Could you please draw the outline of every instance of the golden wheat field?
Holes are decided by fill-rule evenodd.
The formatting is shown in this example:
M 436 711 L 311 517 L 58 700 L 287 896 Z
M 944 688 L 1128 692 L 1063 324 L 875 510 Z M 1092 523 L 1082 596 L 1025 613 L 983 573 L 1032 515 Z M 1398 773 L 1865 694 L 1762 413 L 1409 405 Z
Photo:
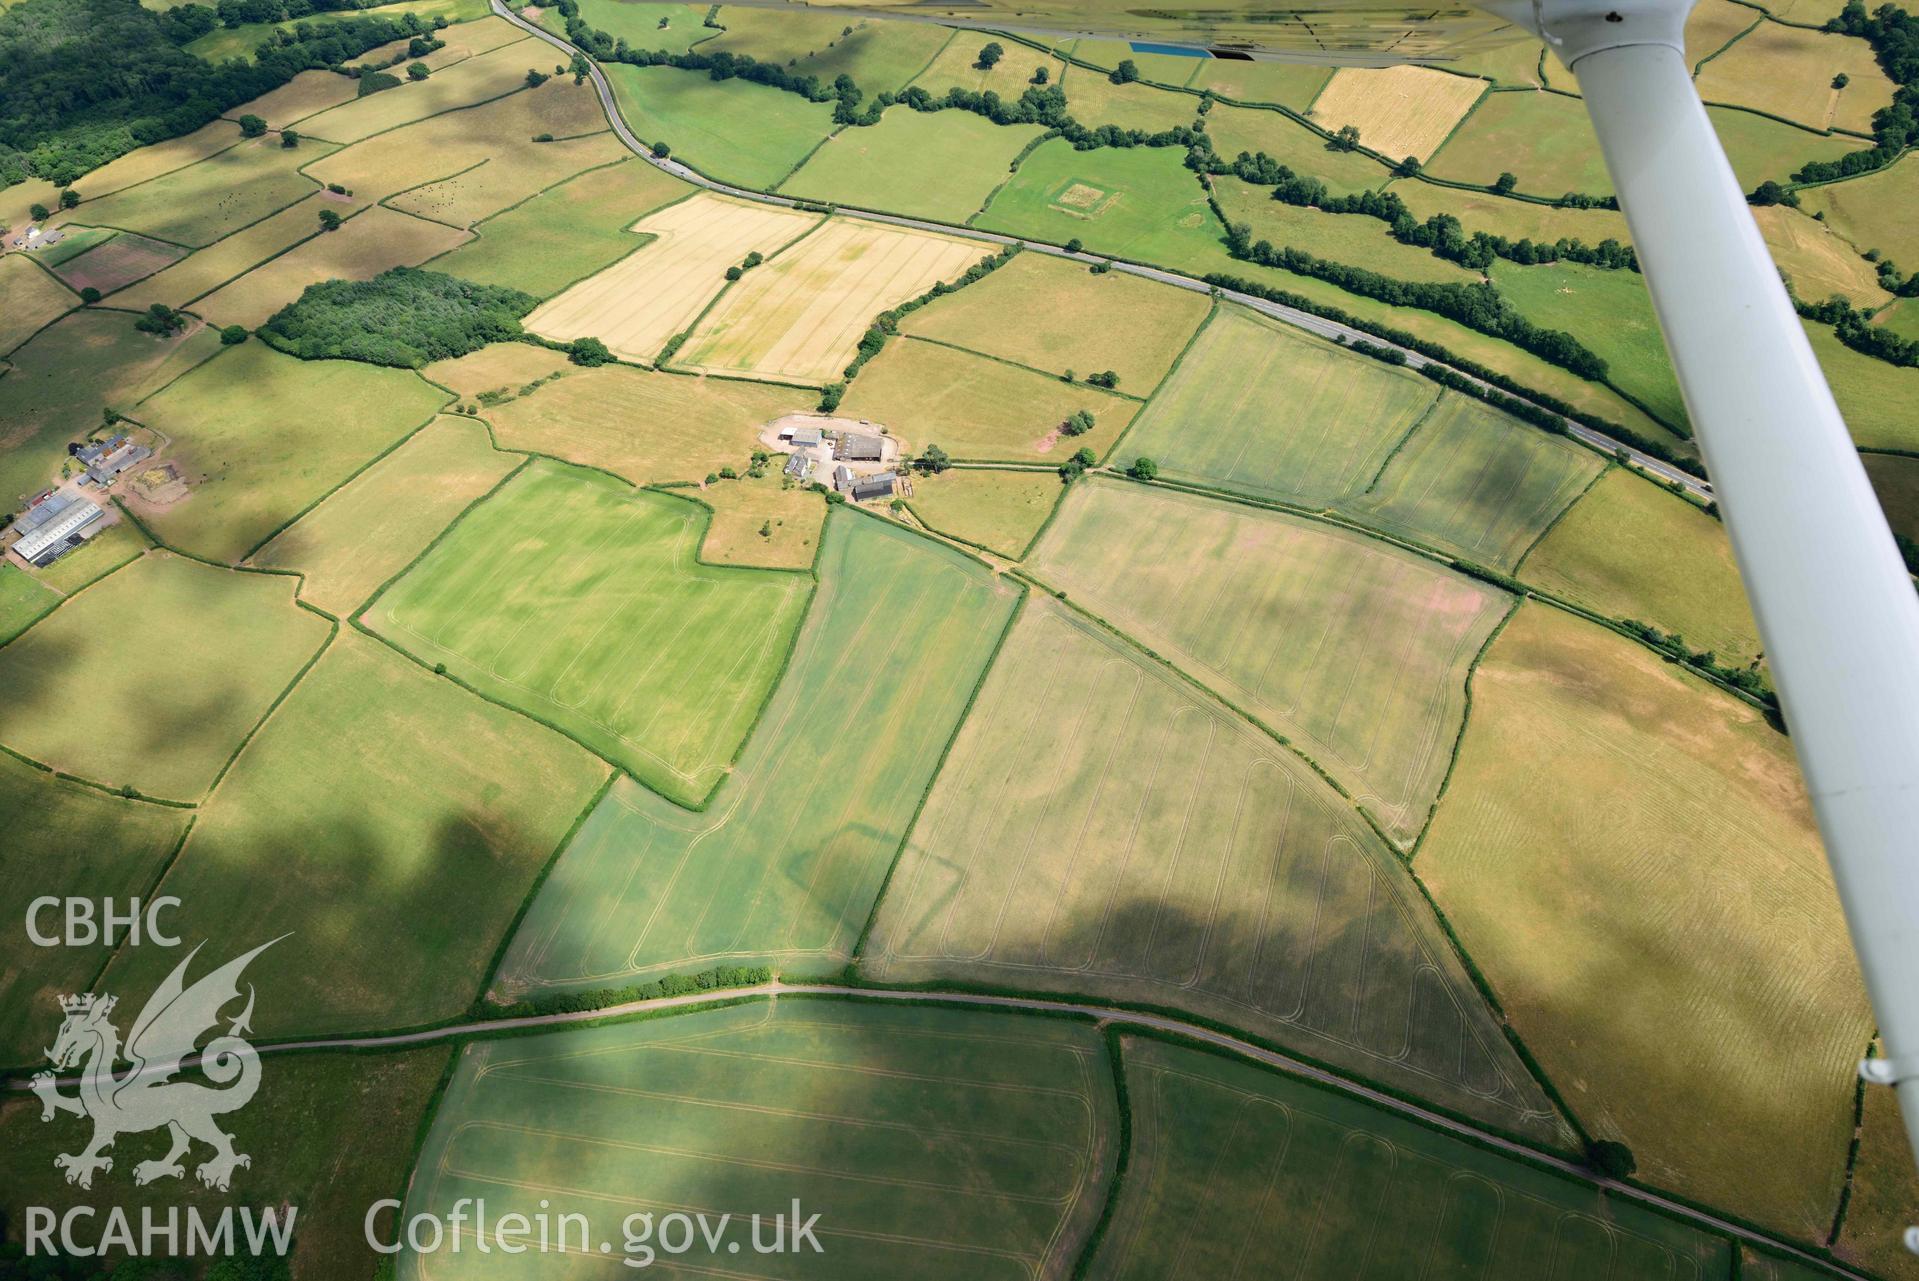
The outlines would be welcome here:
M 1411 156 L 1423 161 L 1430 157 L 1486 89 L 1485 81 L 1420 67 L 1402 66 L 1379 69 L 1340 68 L 1314 102 L 1310 116 L 1325 128 L 1335 130 L 1348 124 L 1358 128 L 1362 145 L 1391 158 Z

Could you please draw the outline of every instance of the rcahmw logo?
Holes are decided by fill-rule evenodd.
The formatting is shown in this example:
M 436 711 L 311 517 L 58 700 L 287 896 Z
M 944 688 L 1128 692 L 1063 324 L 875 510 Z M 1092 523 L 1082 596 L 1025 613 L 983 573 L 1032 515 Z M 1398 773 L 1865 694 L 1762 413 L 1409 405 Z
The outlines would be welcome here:
M 186 973 L 200 948 L 184 958 L 146 1002 L 123 1039 L 111 1016 L 118 1002 L 114 996 L 87 994 L 59 998 L 63 1019 L 48 1058 L 54 1069 L 36 1074 L 29 1085 L 41 1102 L 43 1123 L 71 1114 L 92 1121 L 92 1137 L 80 1150 L 53 1158 L 69 1183 L 89 1189 L 116 1164 L 108 1153 L 122 1137 L 165 1128 L 170 1141 L 166 1151 L 132 1166 L 133 1181 L 140 1186 L 185 1176 L 187 1158 L 197 1142 L 212 1150 L 194 1170 L 200 1184 L 227 1192 L 236 1171 L 252 1164 L 216 1119 L 246 1107 L 260 1087 L 260 1055 L 246 1039 L 254 1006 L 253 988 L 247 985 L 245 1005 L 219 1034 L 222 1010 L 240 997 L 240 977 L 248 964 L 277 939 L 255 948 L 187 986 Z M 43 1207 L 27 1208 L 28 1252 L 55 1252 L 55 1228 L 64 1253 L 83 1255 L 112 1246 L 142 1255 L 158 1252 L 227 1253 L 236 1243 L 231 1206 L 211 1216 L 189 1207 L 183 1227 L 178 1210 L 142 1211 L 138 1229 L 123 1209 L 108 1209 L 100 1241 L 92 1247 L 75 1238 L 82 1224 L 103 1213 L 83 1205 L 58 1216 Z M 241 1238 L 257 1253 L 270 1243 L 283 1252 L 291 1237 L 298 1207 L 288 1207 L 282 1224 L 278 1211 L 241 1211 Z M 56 1072 L 81 1068 L 74 1095 L 62 1094 Z M 205 1081 L 175 1079 L 194 1057 Z M 209 1031 L 217 1033 L 196 1056 L 196 1043 Z

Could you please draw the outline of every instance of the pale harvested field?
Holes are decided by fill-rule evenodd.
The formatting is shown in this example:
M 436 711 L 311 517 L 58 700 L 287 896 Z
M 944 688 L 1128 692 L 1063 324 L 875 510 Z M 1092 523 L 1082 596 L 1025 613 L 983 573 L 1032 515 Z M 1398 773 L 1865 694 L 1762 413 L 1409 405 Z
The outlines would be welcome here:
M 316 194 L 266 219 L 209 246 L 134 285 L 114 300 L 117 306 L 140 309 L 158 301 L 177 308 L 210 293 L 299 242 L 319 234 L 318 211 L 330 208 L 345 218 L 367 202 Z
M 777 468 L 771 468 L 760 478 L 723 479 L 696 491 L 698 499 L 714 508 L 714 517 L 698 553 L 704 562 L 801 570 L 812 566 L 817 554 L 826 507 L 824 498 L 806 487 L 785 488 Z
M 1791 746 L 1756 711 L 1609 631 L 1540 604 L 1527 604 L 1494 644 L 1473 678 L 1471 715 L 1453 778 L 1415 865 L 1522 1037 L 1589 1132 L 1628 1143 L 1642 1178 L 1800 1239 L 1822 1239 L 1830 1224 L 1852 1132 L 1853 1068 L 1873 1027 Z
M 130 233 L 119 234 L 63 264 L 57 273 L 75 291 L 91 287 L 107 295 L 163 269 L 185 256 L 187 251 L 179 247 Z
M 369 138 L 314 164 L 309 171 L 318 182 L 342 184 L 359 199 L 376 201 L 406 193 L 394 201 L 396 207 L 412 209 L 408 202 L 428 206 L 417 211 L 445 221 L 474 210 L 497 211 L 577 171 L 612 158 L 603 139 L 537 144 L 530 138 L 544 132 L 560 138 L 606 130 L 606 120 L 592 91 L 556 77 L 536 90 L 525 90 L 478 106 L 450 112 Z
M 23 254 L 9 254 L 0 258 L 0 355 L 9 352 L 23 343 L 37 331 L 80 303 L 79 298 Z
M 215 323 L 257 327 L 282 307 L 296 300 L 307 286 L 331 279 L 368 279 L 391 267 L 418 264 L 468 239 L 472 234 L 376 206 L 351 219 L 336 231 L 317 236 L 204 298 L 195 309 Z
M 1864 39 L 1795 28 L 1767 21 L 1703 67 L 1695 83 L 1701 96 L 1709 101 L 1752 107 L 1818 130 L 1838 128 L 1869 132 L 1873 113 L 1890 104 L 1894 87 L 1878 66 L 1869 44 Z M 1843 91 L 1830 87 L 1834 75 L 1844 72 L 1850 81 Z
M 555 52 L 543 43 L 536 52 L 507 45 L 437 70 L 427 81 L 411 82 L 345 104 L 307 119 L 298 132 L 338 143 L 354 142 L 397 126 L 500 96 L 523 86 L 527 67 L 554 66 Z
M 471 503 L 489 491 L 522 461 L 522 457 L 493 450 L 483 425 L 470 419 L 446 416 L 437 419 L 330 496 L 267 544 L 247 564 L 298 571 L 304 578 L 299 590 L 301 598 L 343 618 L 365 603 L 384 582 L 396 575 Z
M 656 235 L 658 239 L 550 300 L 526 318 L 525 327 L 536 334 L 560 340 L 595 335 L 623 359 L 650 364 L 668 339 L 689 325 L 724 284 L 724 271 L 755 250 L 767 256 L 817 224 L 818 216 L 699 193 L 639 220 L 629 230 Z
M 1340 68 L 1312 104 L 1311 119 L 1332 131 L 1348 124 L 1357 127 L 1363 145 L 1393 159 L 1410 156 L 1427 160 L 1488 88 L 1483 81 L 1421 67 L 1403 66 L 1380 69 Z
M 1073 993 L 1181 1009 L 1238 1027 L 1447 1107 L 1550 1142 L 1561 1130 L 1546 1099 L 1504 1038 L 1402 866 L 1339 796 L 1291 753 L 1108 634 L 1041 596 L 1028 601 L 948 756 L 881 903 L 862 970 L 888 982 L 949 982 Z
M 324 70 L 303 71 L 281 87 L 230 110 L 226 118 L 237 121 L 241 115 L 251 114 L 262 117 L 273 130 L 293 125 L 319 112 L 355 100 L 359 82 L 351 77 Z
M 773 261 L 749 273 L 707 316 L 678 359 L 688 367 L 711 372 L 741 373 L 805 383 L 834 381 L 854 354 L 858 339 L 878 313 L 927 291 L 934 283 L 955 278 L 984 255 L 979 245 L 913 231 L 842 221 L 822 228 Z
M 1891 296 L 1879 286 L 1875 267 L 1863 259 L 1855 247 L 1822 222 L 1792 208 L 1780 205 L 1754 208 L 1753 213 L 1777 266 L 1791 279 L 1794 292 L 1805 302 L 1821 302 L 1836 294 L 1846 298 L 1860 308 L 1870 310 L 1891 302 Z
M 698 480 L 726 465 L 744 472 L 762 425 L 781 415 L 812 408 L 811 398 L 795 390 L 766 385 L 664 374 L 611 365 L 590 369 L 574 369 L 526 397 L 484 410 L 502 447 L 549 454 L 577 463 L 612 471 L 637 484 Z
M 462 357 L 434 362 L 419 371 L 428 380 L 446 387 L 464 399 L 476 398 L 483 392 L 517 393 L 518 389 L 556 372 L 579 373 L 564 353 L 526 343 L 505 342 L 492 344 Z

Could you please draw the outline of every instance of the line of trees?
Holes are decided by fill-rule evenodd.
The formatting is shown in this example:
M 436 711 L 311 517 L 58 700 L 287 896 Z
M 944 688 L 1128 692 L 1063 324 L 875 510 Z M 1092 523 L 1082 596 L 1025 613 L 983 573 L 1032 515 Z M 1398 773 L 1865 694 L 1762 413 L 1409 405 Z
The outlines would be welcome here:
M 774 976 L 770 966 L 719 966 L 690 975 L 670 974 L 660 979 L 616 988 L 608 987 L 579 992 L 549 994 L 518 1002 L 492 1006 L 490 1012 L 501 1017 L 524 1017 L 555 1013 L 584 1012 L 632 1002 L 758 985 L 772 981 Z
M 827 385 L 823 390 L 819 407 L 821 412 L 830 412 L 837 408 L 849 382 L 855 378 L 863 367 L 883 349 L 889 339 L 897 334 L 900 320 L 931 302 L 977 281 L 1006 263 L 1019 251 L 1018 246 L 1008 246 L 998 253 L 981 259 L 953 282 L 937 282 L 926 292 L 879 314 L 861 337 L 854 358 L 844 370 L 842 380 Z

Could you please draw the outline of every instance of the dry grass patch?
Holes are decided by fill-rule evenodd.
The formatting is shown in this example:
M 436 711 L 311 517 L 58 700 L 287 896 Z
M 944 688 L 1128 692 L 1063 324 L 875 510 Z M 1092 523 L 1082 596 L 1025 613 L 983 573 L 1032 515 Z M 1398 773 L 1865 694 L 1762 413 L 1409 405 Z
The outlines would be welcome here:
M 1091 129 L 1110 124 L 1121 128 L 1156 133 L 1179 127 L 1191 127 L 1198 117 L 1199 97 L 1157 88 L 1140 83 L 1114 84 L 1107 73 L 1080 66 L 1068 66 L 1058 74 L 1058 83 L 1065 90 L 1069 114 Z
M 484 393 L 498 393 L 488 399 L 507 399 L 539 380 L 562 371 L 575 372 L 564 353 L 528 343 L 505 342 L 488 345 L 463 357 L 431 363 L 420 370 L 421 375 L 432 382 L 447 387 L 464 400 L 472 400 Z
M 903 331 L 1056 372 L 1072 369 L 1081 375 L 1108 370 L 1119 373 L 1121 389 L 1146 396 L 1161 380 L 1208 312 L 1207 296 L 1156 284 L 1122 272 L 1092 275 L 1085 265 L 1038 253 L 1023 253 L 979 281 L 916 312 L 903 323 Z
M 187 251 L 177 246 L 130 233 L 122 233 L 62 264 L 57 274 L 76 292 L 89 287 L 98 289 L 102 295 L 110 294 L 166 268 L 186 255 Z
M 38 331 L 80 303 L 76 293 L 62 286 L 57 279 L 21 254 L 9 254 L 0 258 L 0 353 L 7 353 L 18 347 Z
M 747 276 L 705 317 L 679 358 L 688 367 L 711 372 L 739 373 L 810 384 L 831 381 L 854 355 L 856 343 L 878 313 L 921 294 L 937 282 L 952 280 L 983 256 L 980 245 L 952 238 L 842 219 L 824 227 Z
M 526 318 L 525 325 L 532 332 L 562 341 L 584 336 L 599 337 L 620 357 L 645 364 L 653 359 L 671 336 L 686 329 L 724 284 L 724 271 L 754 251 L 769 255 L 818 223 L 818 216 L 700 192 L 637 221 L 629 230 L 654 236 L 653 242 L 551 299 Z
M 614 133 L 608 130 L 582 138 L 541 144 L 512 142 L 493 153 L 478 167 L 391 198 L 390 207 L 458 227 L 468 227 L 574 174 L 619 160 L 629 153 Z
M 1890 104 L 1894 87 L 1877 64 L 1870 45 L 1862 38 L 1810 31 L 1766 21 L 1702 68 L 1695 84 L 1702 97 L 1711 101 L 1751 107 L 1821 131 L 1836 128 L 1870 133 L 1873 113 Z M 1850 78 L 1845 89 L 1834 89 L 1830 82 L 1841 72 Z
M 698 492 L 699 499 L 713 508 L 714 515 L 698 554 L 706 562 L 799 570 L 814 564 L 826 507 L 824 497 L 804 487 L 786 488 L 778 471 L 770 471 L 766 476 L 705 484 Z
M 376 206 L 350 219 L 335 232 L 318 235 L 212 293 L 196 304 L 195 310 L 219 325 L 238 323 L 253 329 L 297 298 L 310 285 L 333 279 L 369 279 L 392 267 L 417 265 L 469 239 L 471 233 Z
M 895 341 L 851 383 L 841 413 L 885 423 L 909 450 L 937 444 L 957 458 L 990 461 L 1063 462 L 1081 446 L 1103 456 L 1137 411 L 1137 403 L 1079 384 L 1072 384 L 995 360 L 927 342 L 906 339 Z M 1061 434 L 1060 426 L 1079 409 L 1095 414 L 1094 430 L 1075 438 Z
M 489 491 L 523 460 L 492 448 L 484 425 L 465 418 L 441 417 L 338 490 L 251 557 L 249 564 L 297 571 L 305 577 L 298 591 L 302 599 L 343 617 L 367 601 L 384 582 L 399 572 L 471 503 Z
M 338 143 L 353 143 L 393 128 L 458 108 L 486 101 L 523 88 L 527 66 L 549 65 L 553 50 L 542 44 L 536 54 L 507 45 L 439 69 L 426 81 L 410 82 L 342 105 L 307 119 L 299 132 Z
M 908 505 L 913 515 L 931 530 L 984 548 L 1018 561 L 1055 509 L 1064 491 L 1059 477 L 1051 471 L 1009 471 L 961 468 L 934 475 L 914 476 Z
M 1411 156 L 1423 161 L 1429 158 L 1486 90 L 1484 81 L 1422 67 L 1401 66 L 1378 69 L 1340 68 L 1314 101 L 1310 117 L 1330 131 L 1349 125 L 1358 127 L 1361 144 L 1392 159 Z
M 1876 250 L 1905 269 L 1919 268 L 1919 221 L 1910 214 L 1919 198 L 1919 160 L 1908 155 L 1884 170 L 1804 191 L 1801 207 L 1809 213 L 1824 213 L 1824 224 L 1847 238 L 1861 252 Z
M 227 112 L 228 119 L 237 120 L 240 115 L 253 114 L 265 120 L 270 128 L 277 130 L 297 123 L 320 112 L 357 98 L 358 81 L 345 75 L 325 70 L 313 70 L 300 73 L 284 85 Z
M 548 454 L 576 463 L 610 470 L 637 484 L 698 480 L 726 465 L 744 471 L 762 425 L 782 415 L 812 408 L 812 400 L 792 390 L 758 384 L 656 373 L 617 366 L 572 371 L 527 396 L 485 411 L 501 447 Z
M 115 300 L 115 305 L 142 310 L 155 301 L 179 308 L 229 283 L 259 264 L 320 233 L 317 216 L 320 209 L 331 209 L 345 217 L 364 207 L 365 202 L 317 194 L 191 255 L 130 287 Z
M 137 231 L 188 246 L 204 247 L 314 193 L 316 182 L 298 171 L 298 167 L 325 155 L 329 148 L 318 142 L 289 150 L 271 136 L 247 140 L 195 164 L 84 204 L 84 216 L 92 223 Z
M 1472 680 L 1473 708 L 1453 777 L 1415 864 L 1521 1035 L 1589 1132 L 1631 1146 L 1642 1178 L 1800 1239 L 1821 1239 L 1829 1226 L 1851 1136 L 1854 1065 L 1873 1026 L 1791 747 L 1757 712 L 1613 633 L 1540 604 L 1527 604 L 1494 644 Z
M 1822 301 L 1836 294 L 1846 298 L 1862 309 L 1874 309 L 1890 301 L 1892 296 L 1879 286 L 1875 267 L 1863 259 L 1855 248 L 1830 228 L 1795 209 L 1782 205 L 1754 208 L 1753 213 L 1777 265 L 1790 277 L 1796 295 L 1809 302 Z

